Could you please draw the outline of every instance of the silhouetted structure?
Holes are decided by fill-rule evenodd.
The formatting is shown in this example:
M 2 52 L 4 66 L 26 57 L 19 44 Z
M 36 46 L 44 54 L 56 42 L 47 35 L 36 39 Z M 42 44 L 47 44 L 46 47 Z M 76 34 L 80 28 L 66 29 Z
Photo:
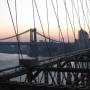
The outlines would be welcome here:
M 35 29 L 30 29 L 30 42 L 37 42 L 36 29 L 34 28 Z
M 34 28 L 35 29 L 30 29 L 30 49 L 28 53 L 28 55 L 33 57 L 37 57 L 37 42 L 36 29 Z
M 87 32 L 85 30 L 81 29 L 78 33 L 78 35 L 79 39 L 78 37 L 79 49 L 81 49 L 88 48 L 90 44 L 89 42 L 90 42 L 89 36 Z

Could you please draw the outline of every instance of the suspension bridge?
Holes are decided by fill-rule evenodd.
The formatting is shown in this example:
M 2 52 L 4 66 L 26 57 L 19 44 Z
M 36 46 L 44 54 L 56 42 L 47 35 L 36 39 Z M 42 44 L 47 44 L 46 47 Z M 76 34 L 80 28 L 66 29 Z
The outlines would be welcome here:
M 16 34 L 8 37 L 0 38 L 0 47 L 3 45 L 13 45 L 17 46 L 17 49 L 19 65 L 17 66 L 11 67 L 4 69 L 0 69 L 0 89 L 3 90 L 30 90 L 28 89 L 35 90 L 37 89 L 42 90 L 46 89 L 49 90 L 51 89 L 56 90 L 54 89 L 60 90 L 58 89 L 65 90 L 89 90 L 90 88 L 90 36 L 90 29 L 89 25 L 90 15 L 90 10 L 89 6 L 90 4 L 90 0 L 75 0 L 77 1 L 71 0 L 62 0 L 65 11 L 65 17 L 64 17 L 66 25 L 67 41 L 66 43 L 65 38 L 64 34 L 63 36 L 63 31 L 61 27 L 60 21 L 59 10 L 61 10 L 59 7 L 59 0 L 45 0 L 46 10 L 46 16 L 48 29 L 48 33 L 46 35 L 43 25 L 38 6 L 37 1 L 38 0 L 32 0 L 32 4 L 33 12 L 32 11 L 33 17 L 34 27 L 20 33 L 18 33 L 19 29 L 18 28 L 18 22 L 17 4 L 16 0 L 15 0 L 14 5 L 15 3 L 15 15 L 16 19 L 15 23 L 14 20 L 11 7 L 10 6 L 10 0 L 5 1 L 7 2 L 8 9 L 13 27 L 15 33 Z M 50 1 L 56 19 L 58 30 L 58 40 L 52 38 L 50 31 L 49 11 L 49 4 L 48 6 L 49 1 Z M 39 20 L 41 28 L 42 32 L 42 33 L 39 32 L 36 26 L 35 11 L 35 9 Z M 28 35 L 28 39 L 29 41 L 24 42 L 20 41 L 22 36 L 27 35 L 25 34 L 30 34 Z M 79 29 L 78 33 L 78 37 L 77 39 L 75 24 L 75 19 L 77 19 L 77 22 L 80 29 Z M 74 42 L 70 41 L 70 36 L 69 31 L 70 27 L 72 32 L 73 37 L 73 41 Z M 23 52 L 24 52 L 29 56 L 33 56 L 33 58 L 23 58 Z M 42 55 L 42 53 L 46 56 L 48 57 L 44 59 L 39 59 L 39 55 Z M 67 5 L 68 2 L 72 3 L 71 4 L 70 9 L 71 7 L 71 16 Z M 25 51 L 21 50 L 24 48 L 20 47 L 23 45 L 26 47 L 26 51 Z M 7 42 L 7 40 L 12 40 L 14 39 L 17 41 L 11 42 Z M 83 21 L 81 19 L 80 14 L 82 10 Z M 43 40 L 39 42 L 40 38 L 43 38 Z M 17 80 L 15 78 L 21 78 Z M 55 3 L 56 1 L 56 5 L 55 7 Z M 82 21 L 83 22 L 83 26 L 82 23 Z

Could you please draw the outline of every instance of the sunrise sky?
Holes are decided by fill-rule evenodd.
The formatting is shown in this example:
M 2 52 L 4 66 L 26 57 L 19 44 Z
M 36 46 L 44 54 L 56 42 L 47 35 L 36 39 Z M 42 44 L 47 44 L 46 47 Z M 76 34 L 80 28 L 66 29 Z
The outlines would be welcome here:
M 34 27 L 33 20 L 33 13 L 32 4 L 32 0 L 16 0 L 17 2 L 17 11 L 18 17 L 17 15 L 18 21 L 18 23 L 19 33 L 25 31 L 30 28 L 32 28 Z M 13 26 L 11 20 L 10 14 L 8 9 L 7 0 L 0 0 L 0 38 L 8 37 L 8 36 L 16 34 L 14 32 Z M 82 28 L 86 30 L 88 33 L 89 31 L 87 25 L 88 22 L 89 25 L 90 15 L 90 8 L 87 9 L 86 3 L 86 1 L 89 8 L 90 4 L 90 1 L 88 0 L 81 0 L 81 3 L 82 2 L 85 14 L 85 18 L 84 16 L 83 11 L 81 5 L 80 0 L 72 0 L 74 1 L 77 12 L 79 11 L 79 12 L 80 21 Z M 48 15 L 49 19 L 50 31 L 50 35 L 53 39 L 57 39 L 58 41 L 58 26 L 56 17 L 54 11 L 51 1 L 52 0 L 47 0 L 48 5 L 49 17 Z M 65 39 L 66 42 L 67 40 L 67 35 L 66 18 L 66 12 L 64 2 L 64 0 L 57 0 L 58 4 L 58 12 L 59 10 L 58 14 L 61 28 L 63 35 Z M 39 10 L 40 17 L 43 25 L 44 31 L 47 35 L 48 28 L 47 23 L 47 17 L 46 4 L 46 0 L 35 0 L 37 4 L 37 6 Z M 72 26 L 73 24 L 73 16 L 72 11 L 73 9 L 74 17 L 74 21 L 76 37 L 77 37 L 78 30 L 80 30 L 80 26 L 79 25 L 78 20 L 75 10 L 74 6 L 72 9 L 72 4 L 71 0 L 66 0 L 67 9 L 71 20 Z M 36 27 L 38 32 L 42 33 L 42 29 L 41 28 L 40 23 L 36 9 L 35 4 L 34 2 L 34 6 L 35 12 L 34 10 L 35 15 L 35 19 Z M 15 0 L 8 0 L 10 5 L 11 10 L 14 21 L 15 24 Z M 70 23 L 68 16 L 67 17 L 68 24 L 69 30 L 68 28 L 69 32 L 69 37 L 72 42 L 74 38 L 73 36 L 73 33 L 71 28 Z M 25 34 L 27 35 L 22 36 L 22 40 L 24 40 L 28 39 L 29 34 Z M 53 0 L 53 1 L 55 8 L 57 14 L 56 0 Z M 77 2 L 79 6 L 79 10 L 78 9 Z M 85 19 L 88 21 L 86 23 Z M 41 39 L 40 37 L 39 39 Z

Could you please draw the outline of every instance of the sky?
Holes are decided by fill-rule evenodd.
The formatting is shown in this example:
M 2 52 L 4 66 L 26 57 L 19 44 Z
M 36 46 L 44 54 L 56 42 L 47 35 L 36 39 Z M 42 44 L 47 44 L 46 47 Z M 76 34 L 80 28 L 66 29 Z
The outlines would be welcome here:
M 78 30 L 80 30 L 80 27 L 78 19 L 79 16 L 81 26 L 84 29 L 89 33 L 89 27 L 90 13 L 90 7 L 89 9 L 90 0 L 81 0 L 80 4 L 80 0 L 65 0 L 66 1 L 67 12 L 66 10 L 65 7 L 64 0 L 58 0 L 57 0 L 58 6 L 58 15 L 60 27 L 62 31 L 62 33 L 64 37 L 65 41 L 67 41 L 67 29 L 66 18 L 66 14 L 68 11 L 69 15 L 69 17 L 67 13 L 67 15 L 68 29 L 70 41 L 72 41 L 74 40 L 74 36 L 73 31 L 70 25 L 72 24 L 73 29 L 75 25 L 75 35 L 77 39 L 78 37 Z M 33 15 L 32 0 L 16 0 L 17 4 L 17 17 L 18 27 L 19 33 L 20 33 L 27 30 L 31 28 L 34 28 Z M 0 38 L 2 38 L 10 36 L 15 35 L 15 34 L 12 23 L 8 7 L 7 2 L 7 0 L 0 0 L 0 32 Z M 58 40 L 59 36 L 58 31 L 59 31 L 58 26 L 57 18 L 56 18 L 54 10 L 52 5 L 51 0 L 48 0 L 47 0 L 48 12 L 49 23 L 50 37 L 54 39 Z M 46 0 L 35 0 L 37 5 L 40 17 L 45 34 L 48 35 L 48 30 L 47 17 Z M 35 5 L 35 1 L 34 4 L 34 8 L 35 22 L 35 26 L 38 32 L 42 33 L 42 30 L 40 22 L 37 11 Z M 10 5 L 11 12 L 13 17 L 14 23 L 16 23 L 15 5 L 15 0 L 8 0 Z M 26 34 L 22 36 L 21 37 L 22 40 L 25 41 L 29 40 L 29 33 Z M 54 4 L 55 10 L 57 15 L 57 7 L 56 0 L 52 0 Z M 75 9 L 73 5 L 72 6 L 72 1 L 74 2 L 76 9 L 76 10 L 75 12 Z M 83 5 L 84 10 L 84 14 L 82 9 L 81 3 L 82 3 Z M 78 18 L 76 12 L 78 13 Z M 40 36 L 39 39 L 42 39 Z M 86 7 L 86 3 L 87 1 L 87 5 Z M 71 24 L 70 24 L 70 22 L 71 20 Z M 14 37 L 13 41 L 15 39 Z M 88 5 L 88 10 L 87 8 Z M 74 25 L 73 23 L 74 20 Z M 11 41 L 10 39 L 9 41 Z

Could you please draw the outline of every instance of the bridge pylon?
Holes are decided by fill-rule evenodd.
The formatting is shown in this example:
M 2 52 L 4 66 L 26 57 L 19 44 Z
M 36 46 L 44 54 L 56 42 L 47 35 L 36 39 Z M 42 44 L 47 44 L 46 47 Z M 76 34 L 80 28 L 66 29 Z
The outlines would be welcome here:
M 34 29 L 30 29 L 30 42 L 37 42 L 36 29 L 35 27 Z
M 36 57 L 37 57 L 37 52 L 38 54 L 37 49 L 37 40 L 36 29 L 34 28 L 35 29 L 30 29 L 30 47 L 29 56 Z

